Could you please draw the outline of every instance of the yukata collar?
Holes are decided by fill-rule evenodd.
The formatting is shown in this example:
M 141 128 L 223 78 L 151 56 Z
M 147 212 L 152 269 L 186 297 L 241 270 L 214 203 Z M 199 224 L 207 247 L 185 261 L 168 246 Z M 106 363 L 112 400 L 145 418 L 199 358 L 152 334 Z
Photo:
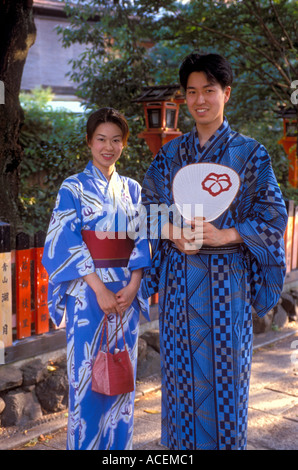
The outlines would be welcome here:
M 230 131 L 230 127 L 228 121 L 226 117 L 225 116 L 223 122 L 221 125 L 215 132 L 202 147 L 200 146 L 198 133 L 196 125 L 195 124 L 191 132 L 193 137 L 193 141 L 198 151 L 202 152 L 208 150 L 209 147 L 219 138 L 223 136 L 228 132 Z
M 108 184 L 113 183 L 117 178 L 118 174 L 115 168 L 112 174 L 110 180 L 108 180 L 104 174 L 95 166 L 91 160 L 90 160 L 87 165 L 86 169 L 92 174 L 92 176 L 102 181 L 103 183 Z
M 217 148 L 226 138 L 230 134 L 231 130 L 230 126 L 226 117 L 224 117 L 223 123 L 202 147 L 200 146 L 198 134 L 197 129 L 195 124 L 193 128 L 189 133 L 189 137 L 186 144 L 188 156 L 188 162 L 186 163 L 201 161 L 201 158 L 205 160 L 212 157 L 213 153 Z

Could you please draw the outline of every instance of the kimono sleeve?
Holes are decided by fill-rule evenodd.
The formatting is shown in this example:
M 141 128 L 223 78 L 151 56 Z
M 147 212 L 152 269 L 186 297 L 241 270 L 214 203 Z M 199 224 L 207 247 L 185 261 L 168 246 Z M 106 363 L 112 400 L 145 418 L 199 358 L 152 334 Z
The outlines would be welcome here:
M 260 317 L 264 315 L 277 304 L 282 290 L 286 271 L 285 251 L 283 238 L 287 223 L 287 213 L 284 201 L 273 171 L 269 155 L 264 147 L 260 146 L 247 166 L 244 185 L 243 197 L 238 209 L 238 221 L 235 226 L 249 251 L 249 256 L 251 276 L 251 286 L 252 304 L 256 312 Z
M 69 177 L 62 185 L 57 196 L 56 205 L 53 211 L 46 238 L 42 262 L 49 275 L 48 302 L 51 317 L 56 325 L 59 325 L 63 317 L 66 299 L 66 292 L 70 282 L 91 273 L 95 271 L 94 264 L 89 251 L 86 245 L 83 241 L 81 233 L 82 224 L 80 202 L 77 191 L 80 181 Z

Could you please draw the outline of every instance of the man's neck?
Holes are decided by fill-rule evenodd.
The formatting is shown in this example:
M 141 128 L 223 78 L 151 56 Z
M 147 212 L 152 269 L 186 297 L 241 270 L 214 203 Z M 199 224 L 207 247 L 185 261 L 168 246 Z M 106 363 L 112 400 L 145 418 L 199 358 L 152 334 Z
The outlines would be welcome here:
M 211 138 L 211 136 L 215 134 L 215 133 L 223 123 L 223 118 L 222 121 L 219 123 L 205 125 L 203 124 L 196 124 L 199 140 L 201 148 L 202 147 L 204 146 L 207 141 Z

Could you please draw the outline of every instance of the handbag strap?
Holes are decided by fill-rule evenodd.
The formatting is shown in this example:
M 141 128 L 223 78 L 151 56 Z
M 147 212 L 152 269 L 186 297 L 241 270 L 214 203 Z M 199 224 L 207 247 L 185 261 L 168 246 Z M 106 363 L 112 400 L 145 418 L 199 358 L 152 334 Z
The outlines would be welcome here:
M 100 349 L 101 351 L 104 334 L 105 329 L 106 329 L 107 343 L 107 347 L 109 352 L 109 347 L 108 328 L 108 324 L 107 315 L 104 315 L 104 322 L 103 327 L 100 344 L 99 351 Z M 122 319 L 122 316 L 117 313 L 116 314 L 116 335 L 115 348 L 117 348 L 118 335 L 117 320 L 118 314 L 120 317 L 120 322 L 122 331 L 124 346 L 126 346 L 124 331 Z

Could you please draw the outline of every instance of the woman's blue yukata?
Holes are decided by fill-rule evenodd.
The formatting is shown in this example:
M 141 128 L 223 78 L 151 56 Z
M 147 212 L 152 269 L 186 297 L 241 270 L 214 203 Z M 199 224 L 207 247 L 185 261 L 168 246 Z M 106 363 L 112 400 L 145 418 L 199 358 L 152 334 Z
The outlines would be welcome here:
M 109 182 L 104 176 L 90 161 L 84 171 L 66 179 L 61 186 L 49 226 L 44 249 L 43 262 L 49 275 L 48 299 L 50 315 L 55 324 L 59 326 L 66 311 L 67 356 L 69 387 L 69 410 L 67 448 L 79 450 L 118 450 L 131 449 L 133 432 L 134 392 L 117 396 L 105 396 L 91 391 L 91 376 L 92 366 L 99 348 L 103 324 L 104 314 L 99 306 L 94 292 L 82 277 L 95 271 L 110 291 L 117 292 L 129 283 L 132 270 L 150 266 L 150 254 L 148 241 L 138 235 L 138 225 L 139 221 L 137 210 L 140 203 L 141 189 L 138 183 L 129 178 L 120 176 L 115 170 Z M 137 235 L 133 243 L 134 248 L 125 267 L 121 262 L 119 268 L 114 258 L 109 262 L 105 259 L 103 265 L 98 268 L 81 234 L 92 231 L 101 236 L 106 233 L 112 240 L 116 234 L 127 237 L 128 223 L 132 239 L 134 228 Z M 123 324 L 125 337 L 136 376 L 138 328 L 140 311 L 149 320 L 149 313 L 148 301 L 143 299 L 140 290 L 132 304 L 123 314 Z M 115 331 L 116 315 L 112 314 L 108 316 L 109 344 L 112 353 L 115 346 Z M 119 319 L 118 318 L 118 348 L 124 348 Z
M 159 152 L 151 164 L 143 183 L 142 202 L 147 208 L 152 250 L 152 268 L 144 273 L 144 296 L 150 296 L 158 290 L 162 371 L 162 444 L 171 449 L 245 449 L 247 440 L 247 421 L 253 333 L 252 324 L 252 306 L 259 316 L 265 315 L 278 301 L 282 288 L 286 269 L 283 236 L 287 222 L 287 214 L 283 198 L 273 172 L 269 156 L 265 148 L 254 140 L 232 131 L 226 119 L 222 125 L 201 149 L 196 129 L 167 143 Z M 212 223 L 219 229 L 235 227 L 243 239 L 243 244 L 218 248 L 202 247 L 199 253 L 193 256 L 181 253 L 171 241 L 161 238 L 162 216 L 155 220 L 150 210 L 154 204 L 173 207 L 172 183 L 177 171 L 187 164 L 212 162 L 227 166 L 236 171 L 241 180 L 239 191 L 229 208 Z

